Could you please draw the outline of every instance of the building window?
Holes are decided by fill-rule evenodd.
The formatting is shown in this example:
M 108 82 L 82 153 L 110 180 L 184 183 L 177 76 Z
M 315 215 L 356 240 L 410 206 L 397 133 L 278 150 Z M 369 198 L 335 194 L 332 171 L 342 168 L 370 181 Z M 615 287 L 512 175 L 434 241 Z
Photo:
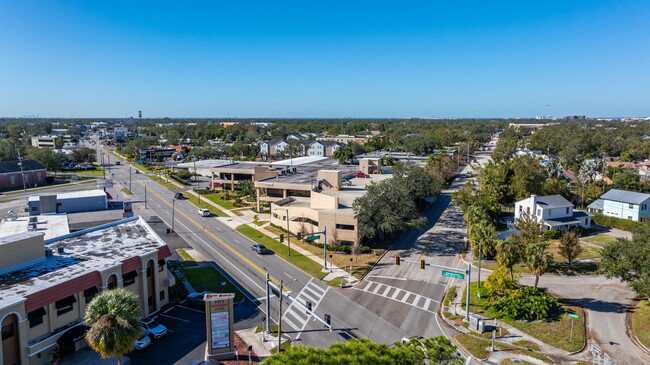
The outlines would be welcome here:
M 162 292 L 161 290 L 159 296 L 161 301 L 165 299 L 165 291 L 163 290 Z
M 566 209 L 566 214 L 569 214 L 570 209 L 568 206 Z
M 32 208 L 31 206 L 31 211 L 37 211 L 38 209 L 38 207 L 37 206 L 33 206 Z
M 629 204 L 629 209 L 633 209 L 634 208 L 634 204 L 630 203 Z
M 73 310 L 73 306 L 76 301 L 76 299 L 74 296 L 70 296 L 56 302 L 55 306 L 57 310 L 57 316 L 64 314 Z
M 153 273 L 153 267 L 147 267 L 146 270 L 146 277 L 151 277 Z
M 336 225 L 336 229 L 345 230 L 354 230 L 354 225 L 350 225 L 338 224 Z
M 158 271 L 161 272 L 164 270 L 165 262 L 164 258 L 163 260 L 159 260 L 158 263 Z
M 540 218 L 541 216 L 541 209 L 537 209 L 537 214 Z
M 91 288 L 84 290 L 84 296 L 86 305 L 87 304 L 91 301 L 98 292 L 98 288 L 95 286 L 91 287 Z
M 43 323 L 43 318 L 46 314 L 44 307 L 40 308 L 28 313 L 29 326 L 32 328 L 37 326 Z
M 124 287 L 131 285 L 135 283 L 135 280 L 138 275 L 136 271 L 134 270 L 123 275 L 123 286 L 126 286 Z
M 629 220 L 633 220 L 633 217 L 632 216 L 628 216 L 627 219 Z
M 8 325 L 2 326 L 1 331 L 1 336 L 3 341 L 10 338 L 14 336 L 14 327 L 13 323 Z
M 154 305 L 154 298 L 153 296 L 149 296 L 148 299 L 148 306 L 150 306 L 150 307 Z

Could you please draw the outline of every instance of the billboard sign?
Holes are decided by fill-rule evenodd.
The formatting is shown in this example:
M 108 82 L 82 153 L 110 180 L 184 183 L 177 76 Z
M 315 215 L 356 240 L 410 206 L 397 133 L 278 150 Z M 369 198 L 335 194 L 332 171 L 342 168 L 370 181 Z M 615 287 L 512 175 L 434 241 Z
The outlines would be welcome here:
M 204 298 L 205 304 L 207 340 L 206 343 L 206 360 L 220 360 L 233 358 L 235 356 L 234 347 L 234 331 L 233 304 L 234 294 L 229 294 L 213 293 L 211 294 L 206 294 Z

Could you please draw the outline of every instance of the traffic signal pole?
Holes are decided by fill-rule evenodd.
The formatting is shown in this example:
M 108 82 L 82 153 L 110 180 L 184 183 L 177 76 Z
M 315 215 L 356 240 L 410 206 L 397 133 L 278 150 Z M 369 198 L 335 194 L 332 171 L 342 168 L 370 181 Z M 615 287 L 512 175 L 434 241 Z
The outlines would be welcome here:
M 270 313 L 270 293 L 271 289 L 278 290 L 279 296 L 284 296 L 288 299 L 295 305 L 305 310 L 306 314 L 310 315 L 314 319 L 319 321 L 325 325 L 325 327 L 332 331 L 332 327 L 330 323 L 327 323 L 324 319 L 319 317 L 311 308 L 309 308 L 304 304 L 294 297 L 289 293 L 285 291 L 283 287 L 279 286 L 270 280 L 268 272 L 267 274 L 266 287 L 266 296 L 267 300 L 266 307 L 267 313 Z M 270 328 L 269 316 L 267 314 L 267 328 Z
M 469 322 L 469 317 L 470 309 L 469 311 L 470 299 L 471 271 L 471 265 L 468 261 L 467 269 L 462 269 L 440 265 L 426 263 L 425 260 L 420 260 L 419 262 L 407 260 L 403 260 L 399 255 L 395 255 L 395 265 L 400 266 L 401 262 L 412 264 L 419 264 L 421 269 L 425 269 L 426 266 L 429 266 L 452 271 L 461 273 L 467 276 L 466 306 L 466 314 L 465 319 Z M 456 276 L 450 276 L 454 273 L 450 273 L 447 275 L 443 270 L 443 275 L 452 277 L 463 278 Z

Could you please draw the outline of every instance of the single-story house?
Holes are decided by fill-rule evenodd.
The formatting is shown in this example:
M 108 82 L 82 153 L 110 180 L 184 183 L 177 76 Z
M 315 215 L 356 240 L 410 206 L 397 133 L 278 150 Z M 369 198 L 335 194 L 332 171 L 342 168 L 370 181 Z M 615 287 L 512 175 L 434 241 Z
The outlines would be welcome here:
M 650 214 L 650 194 L 627 191 L 615 189 L 611 189 L 601 196 L 600 198 L 603 202 L 601 213 L 607 216 L 637 221 L 642 221 L 644 217 Z

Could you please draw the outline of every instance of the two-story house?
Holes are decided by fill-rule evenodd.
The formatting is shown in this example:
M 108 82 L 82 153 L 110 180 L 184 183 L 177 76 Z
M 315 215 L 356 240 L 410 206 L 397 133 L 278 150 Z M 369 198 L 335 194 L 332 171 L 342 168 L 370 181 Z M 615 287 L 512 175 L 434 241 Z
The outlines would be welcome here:
M 522 200 L 515 203 L 515 220 L 521 219 L 527 214 L 534 216 L 543 226 L 545 230 L 565 230 L 579 226 L 585 228 L 590 228 L 593 214 L 587 212 L 575 210 L 573 204 L 560 195 L 541 196 L 531 195 L 530 197 Z
M 650 214 L 650 194 L 641 193 L 621 190 L 613 189 L 605 193 L 600 198 L 589 205 L 589 210 L 593 212 L 597 212 L 607 216 L 637 221 L 642 221 L 644 217 Z

